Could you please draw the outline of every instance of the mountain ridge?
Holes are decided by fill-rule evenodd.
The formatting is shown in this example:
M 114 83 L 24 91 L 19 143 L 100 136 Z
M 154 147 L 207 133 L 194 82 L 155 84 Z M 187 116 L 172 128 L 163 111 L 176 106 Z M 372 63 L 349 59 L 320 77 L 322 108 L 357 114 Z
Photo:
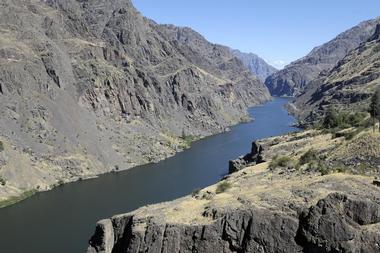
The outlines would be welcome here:
M 128 213 L 116 215 L 98 222 L 94 233 L 89 242 L 88 253 L 111 252 L 227 252 L 379 252 L 380 228 L 379 174 L 380 151 L 380 134 L 372 130 L 367 111 L 370 97 L 380 86 L 380 24 L 376 24 L 373 34 L 366 34 L 367 39 L 349 52 L 332 67 L 321 72 L 316 78 L 312 78 L 302 94 L 297 96 L 291 106 L 300 119 L 305 119 L 313 125 L 321 121 L 329 109 L 336 109 L 337 115 L 345 113 L 356 116 L 360 113 L 364 114 L 358 125 L 350 118 L 347 125 L 339 127 L 317 127 L 253 142 L 249 153 L 229 162 L 229 174 L 216 184 L 194 192 L 188 196 L 168 202 L 145 206 Z M 300 62 L 309 60 L 305 57 Z
M 233 54 L 240 59 L 247 68 L 251 70 L 251 72 L 264 82 L 266 78 L 277 71 L 279 71 L 277 69 L 269 64 L 263 59 L 257 55 L 253 53 L 248 53 L 240 52 L 242 51 L 236 49 L 232 49 Z
M 293 112 L 305 123 L 310 124 L 314 123 L 323 117 L 330 108 L 338 111 L 365 112 L 368 110 L 370 99 L 376 90 L 380 88 L 380 24 L 378 24 L 373 35 L 368 40 L 352 51 L 345 57 L 336 64 L 330 71 L 323 73 L 316 79 L 312 81 L 303 94 L 297 97 L 293 103 Z
M 0 110 L 0 140 L 5 148 L 0 153 L 0 176 L 6 184 L 0 187 L 0 201 L 20 195 L 25 191 L 48 190 L 59 184 L 95 176 L 106 172 L 122 170 L 167 158 L 189 146 L 189 140 L 225 131 L 229 126 L 248 119 L 247 107 L 270 100 L 269 92 L 263 83 L 256 79 L 242 63 L 231 54 L 227 48 L 209 43 L 199 34 L 194 32 L 191 36 L 198 38 L 202 46 L 212 50 L 203 56 L 204 49 L 169 37 L 172 30 L 140 15 L 130 0 L 87 0 L 48 0 L 44 1 L 4 0 L 0 4 L 0 105 L 4 110 Z
M 380 23 L 380 17 L 362 22 L 356 26 L 340 34 L 328 42 L 315 48 L 307 55 L 291 63 L 281 70 L 268 77 L 265 82 L 267 86 L 273 95 L 280 96 L 284 95 L 289 96 L 296 96 L 301 94 L 310 81 L 318 77 L 319 74 L 323 71 L 328 71 L 351 51 L 370 38 L 374 32 L 377 24 Z

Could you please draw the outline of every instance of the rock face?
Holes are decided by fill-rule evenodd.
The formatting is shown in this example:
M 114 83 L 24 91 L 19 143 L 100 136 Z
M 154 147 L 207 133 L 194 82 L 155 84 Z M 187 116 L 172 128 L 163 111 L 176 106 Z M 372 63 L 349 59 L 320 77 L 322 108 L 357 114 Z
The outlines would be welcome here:
M 296 252 L 363 252 L 374 253 L 380 251 L 380 188 L 373 184 L 373 177 L 362 175 L 358 176 L 350 173 L 334 173 L 323 175 L 303 166 L 297 169 L 288 166 L 280 167 L 269 166 L 268 161 L 257 165 L 252 163 L 228 176 L 221 182 L 201 190 L 189 196 L 169 202 L 143 207 L 130 213 L 118 215 L 98 222 L 95 232 L 89 242 L 88 253 L 191 252 L 225 252 L 229 253 L 244 252 L 283 253 Z M 343 138 L 331 140 L 331 135 L 312 130 L 270 138 L 253 143 L 249 158 L 258 154 L 267 161 L 278 155 L 286 156 L 292 159 L 298 158 L 310 149 L 316 150 L 328 163 L 337 154 L 342 159 L 354 156 L 359 152 L 350 146 L 355 145 L 365 153 L 358 154 L 366 159 L 370 152 L 377 149 L 375 157 L 379 157 L 379 134 L 368 132 L 368 138 L 372 139 L 377 136 L 377 140 L 371 143 L 363 136 L 359 137 L 352 143 Z M 361 146 L 356 142 L 360 140 L 366 141 L 369 146 Z M 220 190 L 220 185 L 229 185 L 228 189 Z M 366 172 L 378 173 L 374 167 Z M 342 150 L 349 152 L 342 157 Z
M 368 229 L 364 226 L 369 226 L 380 222 L 380 204 L 366 200 L 361 200 L 351 199 L 344 195 L 336 193 L 328 196 L 324 199 L 320 200 L 317 205 L 313 206 L 307 211 L 303 213 L 300 222 L 300 227 L 298 233 L 298 243 L 304 246 L 304 252 L 379 252 L 380 248 L 380 231 L 376 229 Z
M 277 69 L 270 65 L 261 58 L 255 54 L 251 53 L 244 53 L 238 50 L 232 50 L 232 53 L 243 62 L 244 65 L 256 76 L 261 80 L 264 82 L 265 81 L 267 77 L 271 75 L 277 71 Z
M 182 149 L 188 136 L 200 137 L 223 131 L 227 127 L 247 118 L 246 107 L 267 101 L 271 97 L 264 84 L 255 78 L 243 64 L 225 47 L 209 43 L 201 35 L 190 29 L 158 24 L 141 16 L 133 6 L 130 0 L 48 0 L 44 1 L 6 0 L 0 3 L 0 129 L 0 140 L 5 143 L 5 152 L 9 159 L 8 164 L 0 168 L 0 176 L 7 180 L 7 185 L 0 188 L 0 201 L 4 196 L 20 194 L 21 189 L 47 189 L 59 181 L 69 181 L 110 171 L 126 169 L 136 165 L 156 161 L 167 157 Z
M 118 216 L 111 219 L 100 221 L 97 226 L 95 235 L 91 238 L 88 253 L 101 253 L 176 252 L 266 252 L 270 253 L 279 252 L 287 253 L 296 252 L 379 252 L 380 231 L 376 229 L 369 229 L 364 226 L 380 223 L 380 205 L 374 202 L 366 200 L 357 200 L 338 193 L 334 193 L 319 201 L 316 205 L 301 213 L 299 219 L 283 213 L 265 210 L 256 208 L 240 209 L 233 212 L 223 213 L 214 212 L 213 217 L 214 221 L 210 224 L 202 225 L 165 224 L 153 219 L 141 220 L 132 216 Z M 145 223 L 146 228 L 140 228 L 139 223 Z
M 314 122 L 322 117 L 330 106 L 338 110 L 360 111 L 365 112 L 368 110 L 369 102 L 372 95 L 380 86 L 380 40 L 379 38 L 380 24 L 379 24 L 370 39 L 351 52 L 345 57 L 334 67 L 329 71 L 321 75 L 310 83 L 303 94 L 296 98 L 294 103 L 295 113 L 302 120 L 306 123 Z
M 263 146 L 262 146 L 256 142 L 253 142 L 252 145 L 251 152 L 247 154 L 244 156 L 240 156 L 239 158 L 232 160 L 229 161 L 229 172 L 230 174 L 238 171 L 246 167 L 250 166 L 254 164 L 258 164 L 264 162 L 265 162 L 262 155 L 263 149 L 264 151 Z
M 246 210 L 241 210 L 231 213 L 218 213 L 218 218 L 212 224 L 204 225 L 182 225 L 158 224 L 153 221 L 147 223 L 148 227 L 147 231 L 140 231 L 135 227 L 140 221 L 131 216 L 127 217 L 116 217 L 111 220 L 105 220 L 98 223 L 97 228 L 97 232 L 91 240 L 88 253 L 102 252 L 106 253 L 147 252 L 203 252 L 214 253 L 225 252 L 229 253 L 236 252 L 301 252 L 301 247 L 297 245 L 294 239 L 297 233 L 297 220 L 287 216 L 276 215 L 275 213 L 268 213 L 258 209 L 248 209 Z M 107 233 L 102 229 L 109 226 L 113 228 L 113 233 Z M 111 240 L 116 237 L 116 241 Z
M 376 25 L 380 23 L 380 17 L 366 22 L 363 22 L 347 31 L 344 32 L 332 40 L 320 46 L 315 48 L 306 56 L 290 64 L 281 70 L 268 77 L 265 82 L 272 95 L 281 96 L 297 96 L 303 92 L 305 87 L 322 72 L 332 68 L 352 50 L 358 47 L 362 43 L 368 40 L 373 35 L 376 28 Z

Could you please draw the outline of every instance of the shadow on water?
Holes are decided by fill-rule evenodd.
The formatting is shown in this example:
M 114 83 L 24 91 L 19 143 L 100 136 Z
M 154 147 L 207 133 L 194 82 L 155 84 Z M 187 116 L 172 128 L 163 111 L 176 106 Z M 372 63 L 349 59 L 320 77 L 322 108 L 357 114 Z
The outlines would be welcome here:
M 294 120 L 282 106 L 290 100 L 283 98 L 277 98 L 262 106 L 250 108 L 248 113 L 256 119 L 254 121 L 237 125 L 228 132 L 203 139 L 194 143 L 191 148 L 157 164 L 145 165 L 123 172 L 104 175 L 96 179 L 88 180 L 65 185 L 48 192 L 37 194 L 31 198 L 8 208 L 0 209 L 0 244 L 1 252 L 8 253 L 24 253 L 28 252 L 43 253 L 60 253 L 85 252 L 88 240 L 94 230 L 96 221 L 120 213 L 124 213 L 145 205 L 174 199 L 186 195 L 194 189 L 207 186 L 216 182 L 228 172 L 228 160 L 232 159 L 249 151 L 252 140 L 278 135 L 297 130 L 291 126 Z

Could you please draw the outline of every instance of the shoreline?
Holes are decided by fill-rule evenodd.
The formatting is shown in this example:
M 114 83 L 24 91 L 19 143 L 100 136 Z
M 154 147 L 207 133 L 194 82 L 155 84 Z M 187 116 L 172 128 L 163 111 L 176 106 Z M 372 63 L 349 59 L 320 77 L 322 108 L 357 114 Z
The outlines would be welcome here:
M 86 176 L 77 177 L 72 180 L 68 181 L 59 181 L 55 184 L 51 185 L 48 189 L 28 189 L 18 195 L 13 195 L 3 200 L 0 200 L 0 209 L 6 208 L 28 199 L 34 196 L 34 195 L 51 191 L 63 186 L 66 185 L 99 178 L 99 177 L 113 173 L 117 173 L 124 172 L 129 170 L 136 169 L 141 166 L 145 166 L 151 164 L 156 164 L 160 162 L 164 161 L 175 156 L 180 153 L 192 148 L 193 143 L 204 139 L 209 137 L 216 136 L 223 133 L 230 132 L 232 127 L 251 122 L 253 122 L 255 119 L 249 115 L 249 109 L 265 105 L 267 103 L 271 102 L 276 97 L 272 97 L 264 102 L 246 108 L 247 118 L 240 121 L 223 129 L 222 131 L 203 136 L 192 136 L 190 141 L 188 142 L 183 138 L 184 144 L 181 150 L 177 151 L 172 154 L 169 154 L 164 158 L 156 161 L 138 164 L 134 164 L 130 167 L 123 169 L 119 169 L 117 170 L 113 169 L 109 171 L 102 173 Z

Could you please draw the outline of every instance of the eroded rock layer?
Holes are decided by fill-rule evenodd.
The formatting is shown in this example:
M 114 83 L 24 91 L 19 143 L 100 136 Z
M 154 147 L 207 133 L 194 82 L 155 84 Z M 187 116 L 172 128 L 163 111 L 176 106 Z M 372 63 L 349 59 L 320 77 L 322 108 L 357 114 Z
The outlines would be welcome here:
M 247 119 L 246 107 L 267 101 L 270 97 L 265 86 L 251 74 L 241 61 L 234 57 L 227 47 L 209 43 L 201 35 L 190 29 L 158 24 L 141 16 L 129 0 L 36 0 L 5 0 L 0 3 L 0 139 L 4 147 L 1 156 L 0 176 L 6 184 L 0 186 L 0 201 L 10 196 L 15 196 L 27 190 L 48 190 L 55 184 L 92 176 L 114 170 L 126 169 L 136 165 L 156 161 L 168 157 L 188 146 L 189 140 L 224 131 L 228 126 Z
M 278 96 L 295 96 L 299 95 L 309 86 L 309 82 L 318 77 L 321 72 L 328 71 L 330 70 L 352 50 L 358 47 L 362 43 L 366 42 L 373 34 L 376 28 L 376 25 L 380 23 L 380 18 L 375 19 L 363 22 L 356 26 L 342 33 L 332 40 L 322 45 L 315 48 L 306 56 L 287 65 L 284 69 L 277 72 L 268 77 L 265 82 L 272 94 Z
M 349 160 L 361 157 L 369 163 L 370 159 L 375 161 L 380 157 L 379 142 L 379 133 L 364 132 L 350 141 L 317 131 L 307 131 L 259 141 L 254 147 L 260 146 L 262 160 L 270 161 L 241 168 L 217 184 L 198 191 L 189 196 L 170 202 L 154 205 L 146 206 L 127 214 L 118 215 L 101 221 L 97 224 L 96 231 L 90 241 L 88 253 L 165 252 L 253 252 L 380 252 L 380 189 L 371 176 L 379 174 L 379 165 L 370 166 L 360 175 L 354 175 L 354 164 L 346 163 L 347 174 L 333 169 L 328 173 L 320 173 L 320 168 L 305 164 L 300 167 L 291 164 L 312 149 L 324 157 L 324 161 L 333 167 L 334 162 L 344 163 Z M 360 152 L 351 147 L 369 138 L 375 140 Z M 274 163 L 280 157 L 290 157 L 286 164 Z M 353 171 L 348 173 L 351 166 Z

